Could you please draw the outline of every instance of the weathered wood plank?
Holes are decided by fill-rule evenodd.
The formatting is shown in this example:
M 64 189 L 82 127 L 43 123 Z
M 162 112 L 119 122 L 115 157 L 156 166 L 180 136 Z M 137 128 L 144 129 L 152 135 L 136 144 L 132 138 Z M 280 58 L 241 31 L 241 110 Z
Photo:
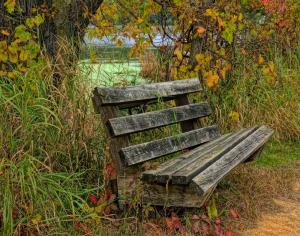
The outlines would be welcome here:
M 153 141 L 132 146 L 120 149 L 123 156 L 127 165 L 132 165 L 140 163 L 162 156 L 176 152 L 185 149 L 196 146 L 201 144 L 212 140 L 216 138 L 220 135 L 218 130 L 215 126 L 207 127 L 195 130 L 169 137 Z
M 206 103 L 200 103 L 198 104 L 194 104 L 171 108 L 158 111 L 150 112 L 134 115 L 121 117 L 110 119 L 108 123 L 110 127 L 112 132 L 115 136 L 133 133 L 154 128 L 172 124 L 177 123 L 183 121 L 194 119 L 202 117 L 208 116 L 212 113 L 210 106 Z
M 106 88 L 99 88 L 101 87 L 96 88 L 96 93 L 100 98 L 103 104 L 121 104 L 140 101 L 154 100 L 156 99 L 168 97 L 175 97 L 183 94 L 187 94 L 201 91 L 200 81 L 196 78 L 192 79 L 182 80 L 167 82 L 148 84 L 137 86 L 116 87 Z
M 234 148 L 228 152 L 218 160 L 211 165 L 195 177 L 192 180 L 191 184 L 197 188 L 199 193 L 203 194 L 207 191 L 213 186 L 214 186 L 235 167 L 239 164 L 243 162 L 250 157 L 265 144 L 272 135 L 273 134 L 273 130 L 264 126 L 262 126 L 252 134 L 245 139 Z
M 198 148 L 195 148 L 187 153 L 183 154 L 164 163 L 160 165 L 157 169 L 144 171 L 142 174 L 142 179 L 147 182 L 151 182 L 166 183 L 170 180 L 172 174 L 183 167 L 185 162 L 186 163 L 187 163 L 191 161 L 189 157 L 194 154 L 198 152 Z M 210 150 L 214 147 L 219 143 L 222 142 L 228 138 L 233 134 L 226 134 L 214 140 L 204 144 L 200 146 L 204 153 Z
M 193 178 L 202 171 L 206 169 L 210 165 L 222 157 L 226 153 L 232 149 L 238 144 L 254 132 L 259 127 L 252 127 L 254 128 L 244 130 L 236 133 L 225 141 L 220 142 L 214 147 L 208 151 L 204 152 L 200 148 L 196 148 L 200 151 L 191 154 L 189 158 L 190 162 L 186 164 L 182 162 L 182 168 L 175 172 L 171 173 L 172 184 L 182 184 L 184 185 L 189 184 L 192 179 Z
M 153 184 L 141 183 L 137 176 L 119 176 L 118 179 L 119 187 L 118 192 L 119 204 L 122 205 L 129 204 L 133 202 L 138 200 L 142 204 L 149 204 L 158 206 L 171 207 L 187 207 L 200 208 L 207 200 L 210 196 L 214 189 L 214 187 L 204 195 L 200 195 L 195 188 L 188 186 L 165 185 Z

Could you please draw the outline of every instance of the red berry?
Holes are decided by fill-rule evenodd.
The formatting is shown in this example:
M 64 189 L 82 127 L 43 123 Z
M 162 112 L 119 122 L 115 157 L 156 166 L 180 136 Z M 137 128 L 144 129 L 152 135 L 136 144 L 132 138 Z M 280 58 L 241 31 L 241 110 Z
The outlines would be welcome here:
M 93 194 L 92 194 L 91 195 L 90 194 L 88 198 L 95 206 L 97 203 L 97 196 Z

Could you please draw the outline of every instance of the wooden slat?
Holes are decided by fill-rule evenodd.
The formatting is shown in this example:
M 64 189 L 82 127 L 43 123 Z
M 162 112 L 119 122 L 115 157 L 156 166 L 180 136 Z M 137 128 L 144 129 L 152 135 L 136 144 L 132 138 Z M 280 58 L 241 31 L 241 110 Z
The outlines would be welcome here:
M 194 104 L 171 108 L 158 111 L 150 112 L 134 115 L 115 118 L 109 120 L 109 125 L 113 134 L 115 136 L 133 133 L 154 128 L 176 123 L 183 121 L 190 120 L 202 117 L 208 116 L 212 113 L 211 108 L 207 103 L 200 103 L 198 104 Z
M 196 92 L 201 91 L 200 81 L 196 78 L 192 79 L 172 81 L 159 83 L 148 84 L 137 86 L 116 87 L 106 88 L 101 88 L 99 87 L 95 89 L 95 93 L 99 96 L 103 104 L 121 104 L 140 101 L 144 101 L 162 98 L 175 97 L 180 95 L 192 93 Z
M 203 171 L 198 175 L 194 177 L 191 184 L 197 189 L 199 193 L 203 194 L 214 186 L 235 167 L 239 164 L 243 162 L 248 158 L 252 156 L 258 149 L 262 147 L 273 134 L 273 130 L 265 126 L 261 126 L 261 127 L 231 150 Z
M 235 146 L 257 130 L 258 127 L 253 127 L 253 128 L 238 132 L 226 140 L 221 142 L 210 150 L 206 152 L 202 152 L 201 147 L 193 154 L 191 154 L 189 158 L 190 162 L 186 164 L 182 163 L 182 167 L 177 171 L 172 173 L 172 184 L 182 184 L 184 185 L 189 184 L 192 179 L 198 174 L 220 158 L 226 153 L 235 147 Z
M 188 161 L 190 155 L 194 155 L 192 154 L 199 151 L 196 150 L 199 148 L 195 148 L 187 153 L 183 154 L 164 163 L 160 165 L 157 169 L 153 170 L 148 170 L 142 173 L 142 179 L 147 182 L 151 182 L 166 183 L 170 180 L 171 175 L 178 170 L 182 168 L 184 162 L 190 161 L 189 159 Z M 220 142 L 222 142 L 232 136 L 232 134 L 226 134 L 212 141 L 207 143 L 200 146 L 202 148 L 203 152 L 206 152 L 210 150 L 214 147 Z
M 121 152 L 125 159 L 126 165 L 132 165 L 156 158 L 162 156 L 176 152 L 188 148 L 193 147 L 206 142 L 213 140 L 219 136 L 219 132 L 216 126 L 207 127 L 191 131 L 177 135 L 145 143 L 136 145 L 121 149 Z

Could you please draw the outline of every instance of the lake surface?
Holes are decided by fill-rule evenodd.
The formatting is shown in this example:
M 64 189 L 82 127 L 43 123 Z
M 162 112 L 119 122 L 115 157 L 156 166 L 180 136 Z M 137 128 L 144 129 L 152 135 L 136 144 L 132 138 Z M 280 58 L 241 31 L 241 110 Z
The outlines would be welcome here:
M 130 47 L 104 46 L 94 45 L 90 45 L 83 48 L 81 58 L 80 64 L 81 70 L 84 76 L 88 77 L 90 82 L 91 82 L 91 86 L 116 86 L 135 85 L 147 82 L 140 75 L 141 67 L 140 63 L 137 58 L 133 58 L 129 56 Z M 154 49 L 147 49 L 150 50 L 157 51 Z M 89 59 L 93 57 L 93 60 Z
M 119 60 L 117 61 L 98 60 L 97 63 L 91 63 L 89 59 L 80 61 L 80 66 L 82 71 L 84 75 L 88 77 L 92 87 L 99 86 L 115 86 L 134 85 L 144 83 L 145 81 L 140 75 L 141 68 L 140 64 L 137 60 L 123 61 L 123 62 Z

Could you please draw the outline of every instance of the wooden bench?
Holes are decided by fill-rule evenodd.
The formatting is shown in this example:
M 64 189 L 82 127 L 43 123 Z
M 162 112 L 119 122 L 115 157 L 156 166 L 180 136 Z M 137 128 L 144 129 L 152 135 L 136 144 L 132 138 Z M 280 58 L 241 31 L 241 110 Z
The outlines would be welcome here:
M 217 126 L 199 127 L 199 118 L 207 117 L 213 112 L 207 103 L 198 103 L 190 104 L 189 94 L 200 92 L 201 88 L 198 78 L 178 81 L 148 84 L 136 86 L 101 88 L 95 88 L 93 99 L 95 110 L 101 114 L 102 120 L 106 127 L 111 157 L 118 177 L 113 183 L 115 183 L 114 191 L 118 196 L 119 204 L 126 204 L 138 196 L 143 203 L 155 205 L 189 207 L 199 207 L 207 200 L 219 181 L 235 167 L 239 164 L 252 159 L 259 154 L 263 146 L 271 136 L 273 131 L 265 126 L 247 128 L 230 134 L 220 135 Z M 131 144 L 131 135 L 138 132 L 171 125 L 179 122 L 182 133 L 139 144 Z M 122 110 L 137 107 L 145 106 L 154 103 L 162 103 L 175 99 L 175 106 L 160 110 L 140 113 L 131 115 L 125 112 L 121 117 Z M 151 169 L 146 169 L 143 163 L 184 150 L 181 154 Z

